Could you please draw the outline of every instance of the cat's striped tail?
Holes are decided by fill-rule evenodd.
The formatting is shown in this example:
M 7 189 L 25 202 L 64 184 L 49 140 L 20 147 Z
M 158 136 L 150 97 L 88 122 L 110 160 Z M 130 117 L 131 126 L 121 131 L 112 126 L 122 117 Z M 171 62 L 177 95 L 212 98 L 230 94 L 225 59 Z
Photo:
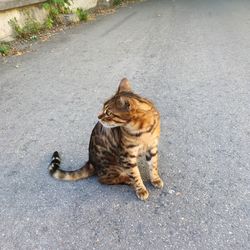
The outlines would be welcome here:
M 73 181 L 77 180 L 84 179 L 95 174 L 95 169 L 93 165 L 91 163 L 87 162 L 86 163 L 84 166 L 76 170 L 72 171 L 68 171 L 60 169 L 60 165 L 61 161 L 59 154 L 56 150 L 52 155 L 52 159 L 50 164 L 49 165 L 49 172 L 51 176 L 55 178 L 60 180 Z

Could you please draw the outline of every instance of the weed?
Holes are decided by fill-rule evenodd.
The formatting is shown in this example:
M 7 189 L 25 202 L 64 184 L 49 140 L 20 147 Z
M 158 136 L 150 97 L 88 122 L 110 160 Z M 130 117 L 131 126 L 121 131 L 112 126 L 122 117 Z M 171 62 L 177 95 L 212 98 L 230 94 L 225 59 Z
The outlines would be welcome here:
M 12 27 L 16 34 L 17 39 L 18 38 L 22 38 L 25 39 L 29 38 L 34 35 L 39 33 L 39 31 L 43 29 L 42 25 L 38 22 L 34 20 L 29 16 L 28 17 L 25 22 L 22 28 L 18 23 L 16 18 L 11 19 L 9 22 L 10 26 Z
M 113 3 L 114 7 L 115 6 L 121 5 L 122 1 L 123 0 L 114 0 Z
M 49 13 L 49 18 L 54 22 L 55 22 L 58 15 L 61 14 L 67 14 L 71 12 L 69 7 L 70 5 L 70 0 L 49 0 L 43 4 L 43 8 L 47 10 Z M 50 24 L 52 24 L 53 25 L 51 21 Z
M 43 24 L 46 29 L 52 29 L 52 28 L 54 24 L 54 20 L 50 17 L 49 17 L 45 20 L 44 24 Z
M 89 15 L 87 11 L 82 9 L 83 8 L 77 8 L 76 13 L 79 18 L 80 21 L 85 21 L 86 23 L 87 19 L 88 21 Z
M 10 45 L 8 43 L 4 42 L 0 42 L 0 55 L 5 56 L 7 56 L 9 53 L 11 49 Z
M 37 35 L 33 35 L 29 38 L 34 41 L 38 39 Z
M 36 40 L 37 38 L 36 34 L 37 35 L 41 31 L 45 29 L 51 29 L 57 22 L 57 16 L 60 14 L 64 14 L 69 13 L 71 12 L 69 8 L 70 4 L 70 0 L 49 0 L 43 4 L 43 8 L 45 8 L 49 13 L 48 17 L 47 18 L 43 24 L 41 24 L 31 17 L 29 13 L 26 13 L 27 17 L 25 23 L 21 27 L 18 23 L 16 18 L 11 19 L 9 22 L 10 25 L 16 34 L 16 38 L 27 39 Z M 80 12 L 82 18 L 85 20 L 84 18 L 87 18 L 83 10 L 82 12 Z

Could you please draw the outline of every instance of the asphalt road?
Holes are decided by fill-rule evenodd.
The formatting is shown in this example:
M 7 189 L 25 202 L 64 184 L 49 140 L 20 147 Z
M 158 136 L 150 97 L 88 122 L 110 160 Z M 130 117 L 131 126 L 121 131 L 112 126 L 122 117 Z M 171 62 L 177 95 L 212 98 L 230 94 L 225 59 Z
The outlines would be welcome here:
M 245 0 L 231 1 L 221 0 L 215 1 L 181 0 L 165 1 L 151 0 L 118 10 L 115 14 L 99 17 L 96 21 L 81 25 L 56 35 L 50 41 L 33 46 L 34 51 L 23 56 L 10 58 L 0 64 L 0 230 L 0 249 L 140 249 L 249 249 L 250 181 L 250 35 L 250 2 Z M 156 190 L 147 182 L 150 193 L 149 201 L 139 201 L 128 186 L 106 186 L 99 184 L 96 177 L 72 183 L 56 181 L 48 175 L 47 167 L 53 150 L 61 151 L 63 160 L 62 167 L 69 169 L 77 168 L 86 161 L 89 137 L 103 102 L 114 93 L 120 79 L 125 76 L 129 77 L 136 92 L 155 101 L 161 113 L 162 121 L 162 131 L 159 155 L 159 169 L 166 186 L 162 191 Z

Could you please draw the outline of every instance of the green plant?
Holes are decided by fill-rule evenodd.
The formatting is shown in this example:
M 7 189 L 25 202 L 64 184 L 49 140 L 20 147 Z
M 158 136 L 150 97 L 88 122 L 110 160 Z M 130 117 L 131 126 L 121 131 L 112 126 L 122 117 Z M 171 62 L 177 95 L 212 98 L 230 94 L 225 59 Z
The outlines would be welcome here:
M 43 29 L 42 25 L 38 22 L 34 20 L 29 16 L 28 17 L 25 22 L 23 26 L 21 27 L 18 23 L 16 18 L 11 19 L 9 22 L 10 26 L 12 27 L 16 34 L 17 39 L 18 38 L 22 38 L 26 39 L 31 37 L 32 36 L 39 33 L 40 30 Z
M 57 17 L 59 14 L 63 14 L 70 13 L 71 11 L 69 7 L 70 5 L 71 0 L 49 0 L 43 4 L 43 7 L 47 10 L 49 14 L 47 18 L 43 24 L 41 24 L 33 19 L 27 11 L 26 15 L 27 15 L 25 22 L 22 26 L 18 23 L 16 18 L 11 19 L 9 22 L 10 25 L 15 32 L 17 38 L 36 40 L 37 38 L 37 34 L 41 31 L 45 29 L 51 29 L 57 21 Z M 84 16 L 83 13 L 82 16 Z
M 76 13 L 79 18 L 80 21 L 85 21 L 85 23 L 88 19 L 89 15 L 87 11 L 82 9 L 83 8 L 77 8 Z
M 56 17 L 60 14 L 65 14 L 70 13 L 70 9 L 69 7 L 71 3 L 70 4 L 70 0 L 49 0 L 43 4 L 43 8 L 47 10 L 49 13 L 49 18 L 54 21 L 56 21 Z M 50 23 L 51 25 L 51 22 Z
M 4 42 L 0 42 L 0 54 L 4 56 L 8 55 L 11 49 L 10 45 L 8 43 Z
M 44 25 L 44 27 L 47 29 L 51 29 L 53 27 L 54 23 L 53 19 L 50 17 L 49 17 L 45 20 Z
M 113 3 L 114 7 L 115 6 L 121 5 L 122 1 L 123 0 L 114 0 Z
M 18 25 L 16 17 L 14 18 L 9 20 L 9 22 L 8 22 L 11 27 L 15 32 L 17 34 L 23 33 L 22 32 L 22 28 Z

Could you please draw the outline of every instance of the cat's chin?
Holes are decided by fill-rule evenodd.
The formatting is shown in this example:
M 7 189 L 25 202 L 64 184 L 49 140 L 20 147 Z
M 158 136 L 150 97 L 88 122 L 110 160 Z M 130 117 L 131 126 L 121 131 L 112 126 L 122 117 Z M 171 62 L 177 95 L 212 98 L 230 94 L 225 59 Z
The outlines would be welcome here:
M 116 125 L 109 125 L 104 123 L 100 120 L 98 121 L 106 128 L 114 128 L 119 126 Z

